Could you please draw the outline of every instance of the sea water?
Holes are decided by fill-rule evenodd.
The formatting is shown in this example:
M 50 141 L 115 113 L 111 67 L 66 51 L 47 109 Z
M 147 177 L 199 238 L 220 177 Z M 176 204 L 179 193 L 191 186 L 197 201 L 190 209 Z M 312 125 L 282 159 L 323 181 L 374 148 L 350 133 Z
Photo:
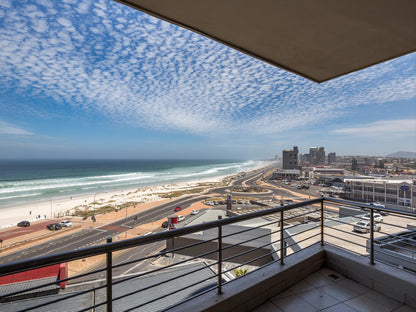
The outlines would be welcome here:
M 157 185 L 172 184 L 187 181 L 197 181 L 202 179 L 230 175 L 264 165 L 262 161 L 199 160 L 0 160 L 0 208 L 16 206 L 75 196 L 93 194 L 99 192 L 139 188 Z

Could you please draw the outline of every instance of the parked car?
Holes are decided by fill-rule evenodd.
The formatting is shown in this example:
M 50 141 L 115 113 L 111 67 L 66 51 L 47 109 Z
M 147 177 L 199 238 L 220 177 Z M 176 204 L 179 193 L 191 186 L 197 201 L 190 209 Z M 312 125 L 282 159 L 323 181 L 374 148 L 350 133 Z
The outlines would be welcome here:
M 237 203 L 239 204 L 243 204 L 243 203 L 242 199 L 239 199 Z
M 178 215 L 178 222 L 183 221 L 185 218 L 186 217 L 182 215 Z
M 225 203 L 225 201 L 219 201 L 220 206 L 221 205 L 224 205 Z
M 369 204 L 372 206 L 382 208 L 386 208 L 386 206 L 378 202 L 373 202 Z M 387 211 L 377 210 L 377 212 L 385 216 L 390 214 Z
M 182 209 L 182 207 L 180 206 L 176 206 L 178 207 L 175 207 L 174 211 L 181 211 Z
M 63 227 L 72 227 L 72 223 L 70 221 L 66 220 L 61 220 L 59 224 Z
M 17 222 L 17 226 L 22 227 L 28 227 L 30 226 L 30 222 L 28 221 L 22 221 L 18 223 Z
M 247 199 L 244 204 L 249 205 L 250 203 L 249 199 L 248 201 Z
M 58 223 L 53 223 L 49 224 L 46 226 L 48 230 L 58 230 L 62 228 L 62 226 Z
M 354 223 L 353 230 L 355 231 L 365 233 L 369 233 L 370 231 L 370 222 L 368 221 L 360 221 L 355 224 Z M 374 224 L 374 231 L 378 231 L 377 232 L 381 230 L 381 226 L 378 224 Z
M 191 215 L 195 215 L 199 213 L 199 212 L 200 211 L 195 209 L 191 211 Z
M 383 222 L 383 217 L 378 213 L 374 213 L 374 221 L 377 222 Z M 370 220 L 370 214 L 368 213 L 366 214 L 361 218 L 365 220 Z
M 169 224 L 169 222 L 168 221 L 164 221 L 161 226 L 163 228 L 168 228 Z
M 213 203 L 214 205 L 218 205 L 219 204 L 218 201 L 214 201 Z

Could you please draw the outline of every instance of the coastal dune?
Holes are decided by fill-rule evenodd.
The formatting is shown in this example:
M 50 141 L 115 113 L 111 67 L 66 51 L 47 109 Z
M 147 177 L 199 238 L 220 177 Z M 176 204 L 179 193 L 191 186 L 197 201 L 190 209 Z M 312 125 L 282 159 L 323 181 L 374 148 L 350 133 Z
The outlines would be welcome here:
M 70 219 L 73 213 L 77 209 L 83 211 L 97 209 L 101 206 L 108 205 L 119 206 L 128 202 L 135 203 L 144 203 L 157 201 L 161 199 L 160 194 L 171 192 L 188 190 L 194 188 L 203 183 L 217 183 L 221 181 L 223 177 L 204 179 L 197 182 L 187 182 L 165 185 L 149 187 L 142 189 L 135 189 L 101 192 L 89 195 L 79 196 L 74 196 L 69 198 L 52 200 L 14 207 L 1 209 L 0 220 L 0 229 L 15 226 L 19 221 L 39 222 L 43 220 L 60 219 Z

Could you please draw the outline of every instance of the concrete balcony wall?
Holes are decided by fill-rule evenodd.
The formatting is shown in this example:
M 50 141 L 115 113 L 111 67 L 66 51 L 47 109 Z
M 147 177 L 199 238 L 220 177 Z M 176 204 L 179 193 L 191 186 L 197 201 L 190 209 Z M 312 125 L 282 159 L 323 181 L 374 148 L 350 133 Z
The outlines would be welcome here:
M 369 259 L 337 248 L 332 246 L 325 246 L 325 265 L 346 277 L 360 284 L 391 298 L 408 305 L 416 309 L 416 280 L 415 275 L 395 267 L 378 262 L 374 265 L 370 264 Z
M 317 271 L 324 266 L 329 268 L 360 284 L 409 306 L 416 309 L 416 282 L 415 275 L 393 267 L 379 263 L 371 265 L 368 258 L 356 255 L 330 245 L 322 247 L 319 243 L 286 258 L 284 266 L 277 262 L 246 275 L 242 278 L 230 282 L 223 286 L 223 293 L 219 296 L 215 290 L 170 309 L 169 311 L 210 311 L 214 312 L 245 311 L 251 311 L 273 297 Z

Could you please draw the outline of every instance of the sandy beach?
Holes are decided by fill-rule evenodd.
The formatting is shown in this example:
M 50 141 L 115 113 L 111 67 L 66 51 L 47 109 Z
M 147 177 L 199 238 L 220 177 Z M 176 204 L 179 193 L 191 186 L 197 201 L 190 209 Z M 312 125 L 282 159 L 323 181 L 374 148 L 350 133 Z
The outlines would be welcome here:
M 226 177 L 222 176 L 220 177 L 210 178 L 193 181 L 134 189 L 118 190 L 102 192 L 98 192 L 85 196 L 75 196 L 67 198 L 54 199 L 34 204 L 1 209 L 0 220 L 0 229 L 14 226 L 19 222 L 25 220 L 30 222 L 34 222 L 59 218 L 64 219 L 65 217 L 70 218 L 75 209 L 84 210 L 93 210 L 105 205 L 114 205 L 115 207 L 129 202 L 140 203 L 146 203 L 161 200 L 160 194 L 177 191 L 184 191 L 198 187 L 198 185 L 209 183 L 218 183 Z

